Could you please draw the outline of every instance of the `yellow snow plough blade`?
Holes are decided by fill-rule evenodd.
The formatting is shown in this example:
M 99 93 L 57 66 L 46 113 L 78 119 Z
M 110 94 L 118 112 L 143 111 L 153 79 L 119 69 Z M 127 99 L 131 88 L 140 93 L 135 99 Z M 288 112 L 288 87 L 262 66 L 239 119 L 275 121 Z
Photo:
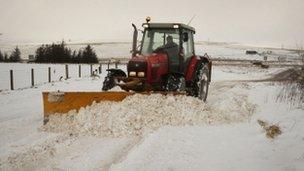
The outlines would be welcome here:
M 81 107 L 85 107 L 91 105 L 94 101 L 98 103 L 98 102 L 105 101 L 114 101 L 118 102 L 123 100 L 124 99 L 128 96 L 133 95 L 136 93 L 134 92 L 43 92 L 42 95 L 43 95 L 44 117 L 44 121 L 47 122 L 48 118 L 48 116 L 55 114 L 65 114 L 72 110 L 76 110 L 78 113 L 78 111 Z M 166 94 L 181 95 L 185 95 L 185 93 L 177 92 L 153 92 L 155 93 Z M 152 94 L 149 92 L 144 92 L 141 94 Z
M 98 102 L 105 101 L 121 101 L 126 98 L 126 97 L 135 94 L 132 92 L 80 92 L 43 92 L 44 117 L 45 118 L 49 116 L 50 115 L 58 113 L 59 114 L 63 114 L 68 112 L 71 110 L 76 110 L 78 111 L 81 107 L 85 107 L 91 105 L 94 101 L 98 103 Z

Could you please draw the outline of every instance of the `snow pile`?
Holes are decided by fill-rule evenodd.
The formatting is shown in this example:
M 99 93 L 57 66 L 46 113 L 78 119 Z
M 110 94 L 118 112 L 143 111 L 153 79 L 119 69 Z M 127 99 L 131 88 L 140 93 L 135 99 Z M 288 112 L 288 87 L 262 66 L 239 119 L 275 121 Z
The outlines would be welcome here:
M 23 148 L 20 148 L 20 146 L 18 151 L 14 151 L 14 152 L 8 155 L 1 156 L 0 161 L 1 165 L 0 166 L 0 170 L 34 170 L 34 168 L 40 165 L 45 162 L 49 162 L 47 158 L 54 157 L 56 153 L 56 147 L 58 144 L 65 143 L 70 143 L 76 140 L 75 139 L 75 138 L 71 136 L 61 135 L 56 136 L 50 135 L 51 136 L 44 135 L 46 136 L 45 140 L 39 140 L 30 144 L 25 145 L 23 146 L 27 147 L 22 150 L 19 150 Z
M 80 109 L 78 113 L 76 111 L 72 111 L 64 115 L 54 115 L 50 116 L 49 121 L 46 125 L 42 127 L 42 130 L 53 132 L 66 132 L 70 134 L 77 135 L 110 136 L 115 137 L 141 135 L 156 130 L 161 127 L 167 125 L 177 126 L 225 123 L 243 121 L 251 115 L 253 106 L 246 104 L 240 104 L 248 102 L 243 97 L 238 100 L 234 98 L 228 99 L 224 105 L 211 106 L 196 98 L 184 96 L 174 96 L 170 95 L 166 96 L 158 94 L 148 95 L 135 94 L 137 95 L 130 96 L 121 102 L 109 102 L 95 103 L 91 106 Z

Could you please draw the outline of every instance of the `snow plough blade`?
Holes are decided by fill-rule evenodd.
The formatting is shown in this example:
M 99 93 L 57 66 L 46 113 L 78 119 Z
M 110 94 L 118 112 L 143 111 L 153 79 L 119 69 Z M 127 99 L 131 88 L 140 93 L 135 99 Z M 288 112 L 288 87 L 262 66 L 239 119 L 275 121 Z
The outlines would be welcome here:
M 97 103 L 103 101 L 114 101 L 118 102 L 123 100 L 124 99 L 128 96 L 133 95 L 136 93 L 134 92 L 43 92 L 42 95 L 43 95 L 44 117 L 44 124 L 48 122 L 48 119 L 50 115 L 57 114 L 65 114 L 72 110 L 76 110 L 78 112 L 79 109 L 90 105 L 95 101 Z M 159 92 L 157 93 L 166 94 L 181 95 L 185 95 L 185 93 L 171 92 Z M 149 92 L 144 92 L 141 94 L 152 94 Z M 156 93 L 158 92 L 153 92 Z
M 94 101 L 98 103 L 98 102 L 105 101 L 121 101 L 126 98 L 126 97 L 135 94 L 132 92 L 44 92 L 42 93 L 43 97 L 44 115 L 44 119 L 47 119 L 49 115 L 56 114 L 63 114 L 67 113 L 72 110 L 74 110 L 78 111 L 81 107 L 85 107 L 91 105 Z

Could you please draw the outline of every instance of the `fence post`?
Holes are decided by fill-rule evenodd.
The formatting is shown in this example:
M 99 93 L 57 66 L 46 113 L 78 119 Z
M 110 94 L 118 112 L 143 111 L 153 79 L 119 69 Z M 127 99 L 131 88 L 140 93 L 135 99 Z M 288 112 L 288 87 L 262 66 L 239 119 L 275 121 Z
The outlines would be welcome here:
M 51 67 L 48 67 L 48 81 L 50 84 L 51 80 Z
M 102 63 L 100 63 L 99 70 L 99 74 L 103 73 L 102 72 Z
M 118 61 L 115 61 L 115 67 L 117 70 L 118 66 Z
M 79 77 L 81 77 L 81 65 L 79 65 Z
M 34 69 L 32 67 L 31 72 L 31 86 L 34 87 Z
M 13 70 L 10 70 L 10 82 L 11 90 L 14 90 L 13 75 Z
M 94 75 L 93 74 L 93 66 L 94 65 L 90 64 L 90 76 Z
M 67 80 L 69 77 L 68 65 L 65 65 L 66 77 Z

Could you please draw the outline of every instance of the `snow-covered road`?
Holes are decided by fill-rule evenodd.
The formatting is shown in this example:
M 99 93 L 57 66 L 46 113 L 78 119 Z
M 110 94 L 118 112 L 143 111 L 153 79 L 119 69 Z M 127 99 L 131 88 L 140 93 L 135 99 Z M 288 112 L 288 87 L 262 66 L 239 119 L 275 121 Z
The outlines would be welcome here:
M 202 113 L 209 116 L 200 121 L 185 116 L 186 110 L 170 111 L 183 117 L 168 123 L 154 121 L 155 127 L 148 127 L 152 125 L 140 125 L 147 130 L 137 135 L 124 133 L 114 138 L 97 132 L 93 135 L 84 131 L 87 125 L 76 130 L 66 131 L 60 129 L 56 131 L 45 129 L 42 125 L 42 101 L 41 92 L 50 90 L 73 91 L 100 91 L 103 79 L 93 79 L 88 77 L 80 79 L 76 78 L 50 84 L 44 84 L 34 88 L 12 91 L 0 91 L 0 103 L 2 108 L 0 112 L 0 170 L 304 170 L 304 110 L 285 101 L 278 101 L 277 98 L 283 85 L 269 82 L 253 82 L 247 81 L 267 78 L 285 68 L 271 68 L 263 71 L 259 68 L 216 66 L 213 72 L 213 78 L 207 103 L 202 105 Z M 283 133 L 273 140 L 266 138 L 264 130 L 257 124 L 257 119 L 265 120 L 270 123 L 279 124 Z M 121 103 L 125 105 L 113 104 L 113 107 L 120 109 L 120 114 L 112 114 L 116 117 L 125 112 L 125 120 L 128 116 L 132 117 L 141 112 L 132 110 L 131 100 L 135 101 L 141 96 L 134 96 Z M 169 103 L 173 96 L 163 100 L 167 106 L 155 102 L 159 96 L 152 96 L 142 100 L 153 102 L 157 112 L 165 107 L 169 109 L 173 104 Z M 107 123 L 117 123 L 110 127 L 118 131 L 120 118 L 111 118 L 115 121 Z M 141 120 L 150 119 L 147 111 L 143 111 Z M 189 107 L 192 112 L 201 109 L 195 106 Z M 182 106 L 193 99 L 190 98 L 183 103 L 177 104 Z M 119 111 L 119 110 L 109 108 L 108 111 Z M 93 131 L 101 131 L 92 127 Z M 161 116 L 167 113 L 157 113 Z M 78 131 L 83 131 L 81 135 Z M 172 100 L 176 103 L 180 102 Z M 220 115 L 224 117 L 216 117 Z

